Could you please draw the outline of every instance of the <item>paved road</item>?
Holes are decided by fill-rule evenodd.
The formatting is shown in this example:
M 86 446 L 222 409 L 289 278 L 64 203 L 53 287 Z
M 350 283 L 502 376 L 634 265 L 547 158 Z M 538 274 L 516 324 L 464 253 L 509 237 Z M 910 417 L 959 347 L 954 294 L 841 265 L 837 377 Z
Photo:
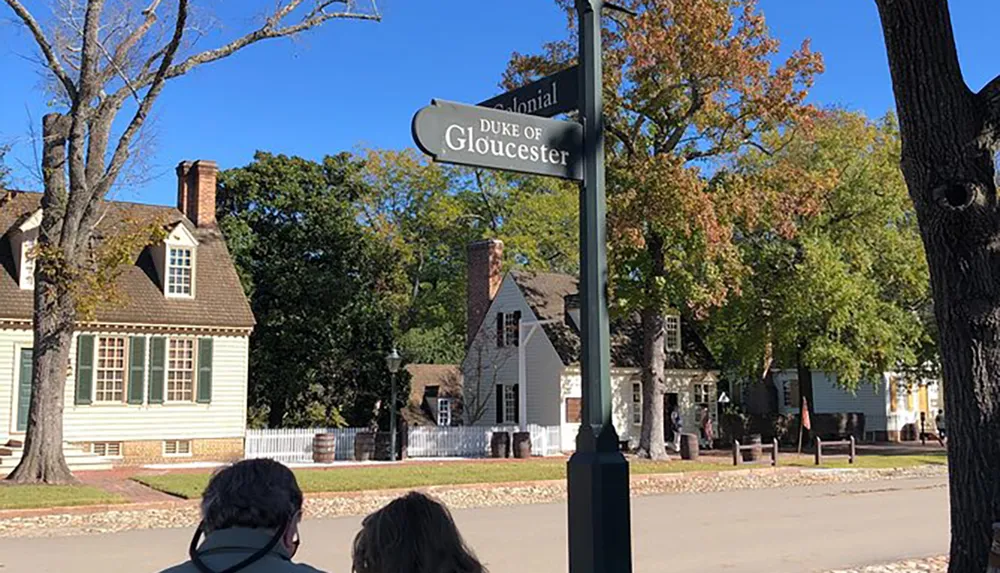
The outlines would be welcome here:
M 947 493 L 945 478 L 748 491 L 644 497 L 633 500 L 634 569 L 637 573 L 667 572 L 804 573 L 946 553 L 948 532 Z M 100 536 L 0 540 L 0 573 L 125 573 L 154 571 L 183 559 L 191 530 L 147 530 Z M 566 571 L 565 505 L 556 504 L 455 511 L 456 520 L 470 543 L 494 573 L 549 572 Z M 360 521 L 359 517 L 306 522 L 303 529 L 302 560 L 332 572 L 349 572 L 349 547 Z

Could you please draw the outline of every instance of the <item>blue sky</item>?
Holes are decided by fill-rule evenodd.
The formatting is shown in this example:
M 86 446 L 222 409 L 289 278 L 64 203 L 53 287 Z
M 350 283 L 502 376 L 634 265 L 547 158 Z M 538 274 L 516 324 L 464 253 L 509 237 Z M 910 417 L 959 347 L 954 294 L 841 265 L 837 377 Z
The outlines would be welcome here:
M 173 166 L 186 159 L 215 159 L 223 169 L 247 164 L 257 149 L 316 158 L 361 146 L 411 147 L 410 121 L 414 112 L 435 97 L 473 103 L 496 94 L 499 77 L 512 51 L 530 52 L 565 33 L 565 19 L 551 0 L 379 0 L 383 23 L 335 21 L 294 41 L 276 40 L 263 43 L 170 83 L 158 103 L 153 126 L 154 144 L 146 173 L 148 182 L 119 191 L 118 199 L 171 205 L 176 195 Z M 809 37 L 828 65 L 812 94 L 813 102 L 840 105 L 878 116 L 893 108 L 892 93 L 876 9 L 872 0 L 760 0 L 769 25 L 787 52 Z M 15 144 L 11 162 L 17 186 L 38 188 L 30 173 L 36 161 L 30 133 L 47 109 L 38 88 L 39 74 L 30 37 L 11 23 L 7 7 L 0 7 L 0 140 Z M 1000 2 L 977 1 L 951 2 L 962 65 L 971 88 L 978 89 L 1000 71 L 994 48 L 988 43 L 1000 18 Z M 207 47 L 247 29 L 273 0 L 203 0 L 195 4 L 224 24 L 200 45 Z M 42 0 L 28 1 L 29 7 L 43 4 Z

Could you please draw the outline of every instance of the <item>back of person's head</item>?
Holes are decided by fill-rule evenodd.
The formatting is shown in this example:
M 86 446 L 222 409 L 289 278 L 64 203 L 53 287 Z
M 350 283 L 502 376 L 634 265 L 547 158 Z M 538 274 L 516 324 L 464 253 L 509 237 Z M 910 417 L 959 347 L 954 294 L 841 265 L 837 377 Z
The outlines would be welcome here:
M 361 530 L 355 538 L 353 549 L 353 573 L 486 573 L 485 569 L 464 542 L 447 508 L 441 504 L 420 493 L 413 492 L 395 500 L 364 519 Z
M 270 459 L 253 459 L 239 462 L 218 471 L 211 479 L 203 494 L 201 505 L 203 524 L 206 533 L 235 527 L 280 530 L 295 525 L 302 507 L 303 497 L 294 475 L 287 467 Z

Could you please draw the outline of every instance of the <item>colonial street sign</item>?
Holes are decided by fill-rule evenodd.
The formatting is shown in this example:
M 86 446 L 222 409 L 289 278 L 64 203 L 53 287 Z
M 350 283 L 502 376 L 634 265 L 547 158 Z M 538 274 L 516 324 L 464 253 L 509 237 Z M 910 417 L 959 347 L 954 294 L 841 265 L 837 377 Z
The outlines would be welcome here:
M 479 106 L 542 117 L 550 117 L 578 109 L 579 83 L 579 67 L 575 65 L 545 78 L 478 104 Z
M 414 117 L 412 126 L 414 141 L 426 153 L 440 162 L 549 176 L 579 181 L 583 179 L 583 129 L 580 123 L 556 120 L 437 100 L 433 100 L 431 105 L 420 110 Z

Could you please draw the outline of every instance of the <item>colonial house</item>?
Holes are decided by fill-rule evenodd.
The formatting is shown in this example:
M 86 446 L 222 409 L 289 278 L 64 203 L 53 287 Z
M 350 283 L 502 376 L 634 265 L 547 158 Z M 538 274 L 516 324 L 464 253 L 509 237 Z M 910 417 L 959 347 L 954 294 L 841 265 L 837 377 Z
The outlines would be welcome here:
M 876 442 L 899 442 L 919 439 L 921 417 L 923 413 L 925 431 L 935 432 L 934 418 L 943 405 L 940 381 L 926 376 L 915 378 L 892 372 L 884 372 L 877 380 L 865 382 L 852 391 L 839 385 L 836 374 L 814 370 L 812 374 L 812 411 L 817 414 L 864 414 L 864 439 Z M 798 414 L 802 406 L 797 370 L 771 370 L 770 380 L 765 384 L 744 385 L 738 394 L 752 413 Z
M 468 315 L 468 349 L 462 365 L 465 389 L 465 408 L 483 410 L 478 425 L 538 424 L 544 426 L 560 426 L 563 451 L 573 451 L 581 417 L 581 390 L 578 279 L 564 274 L 521 272 L 501 273 L 503 243 L 491 240 L 469 245 L 467 293 Z M 693 328 L 678 315 L 667 317 L 665 370 L 667 390 L 662 407 L 666 411 L 679 406 L 686 429 L 695 429 L 701 408 L 707 408 L 714 422 L 718 420 L 716 389 L 718 374 L 713 358 Z M 614 321 L 611 327 L 611 379 L 613 399 L 613 422 L 622 440 L 637 446 L 642 420 L 642 388 L 641 384 L 642 334 L 637 316 Z
M 90 455 L 117 464 L 201 460 L 226 461 L 242 457 L 246 423 L 248 342 L 255 321 L 215 217 L 217 166 L 211 161 L 182 162 L 178 168 L 178 204 L 176 208 L 116 202 L 102 202 L 98 235 L 109 235 L 133 221 L 165 225 L 166 239 L 135 253 L 134 262 L 124 269 L 117 281 L 120 302 L 100 307 L 92 320 L 76 324 L 65 391 L 64 438 L 70 463 Z M 15 465 L 27 425 L 32 371 L 33 250 L 41 220 L 41 194 L 12 191 L 0 196 L 0 442 L 9 446 L 0 450 L 0 471 L 7 472 Z
M 404 367 L 410 377 L 410 398 L 401 413 L 403 419 L 409 426 L 457 426 L 463 424 L 463 389 L 461 368 L 455 365 L 421 364 L 411 364 Z

